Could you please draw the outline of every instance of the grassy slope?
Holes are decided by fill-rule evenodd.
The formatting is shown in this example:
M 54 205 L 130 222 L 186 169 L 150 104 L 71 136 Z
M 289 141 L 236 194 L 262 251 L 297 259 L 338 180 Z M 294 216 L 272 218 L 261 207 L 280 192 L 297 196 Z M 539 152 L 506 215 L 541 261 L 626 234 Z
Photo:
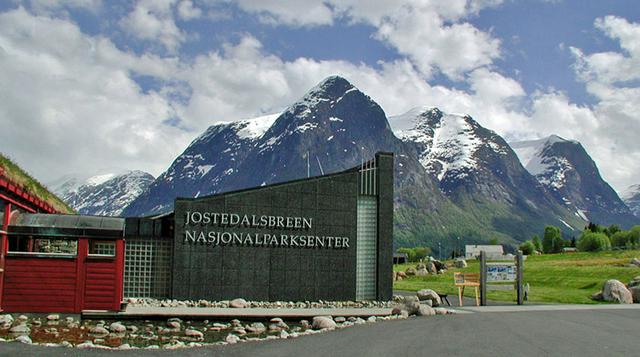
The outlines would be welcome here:
M 626 284 L 635 276 L 640 276 L 640 268 L 632 268 L 626 266 L 633 257 L 640 257 L 640 251 L 618 251 L 593 253 L 556 254 L 537 256 L 530 256 L 525 262 L 524 281 L 531 285 L 529 298 L 530 302 L 591 304 L 598 303 L 590 299 L 591 294 L 601 290 L 603 283 L 609 279 L 617 279 Z M 468 268 L 462 269 L 451 268 L 444 274 L 436 276 L 414 277 L 395 282 L 394 289 L 414 291 L 425 288 L 431 288 L 440 293 L 447 293 L 454 296 L 458 293 L 453 283 L 453 271 L 479 272 L 479 263 L 474 260 L 469 262 Z M 515 301 L 515 291 L 488 291 L 488 299 L 502 301 Z M 408 267 L 416 264 L 394 265 L 394 271 L 403 271 Z M 473 291 L 469 288 L 465 295 L 473 297 Z
M 0 155 L 0 166 L 5 170 L 5 174 L 9 179 L 25 188 L 29 193 L 45 201 L 62 213 L 74 213 L 73 209 L 72 209 L 60 199 L 49 191 L 41 184 L 9 159 L 1 154 Z

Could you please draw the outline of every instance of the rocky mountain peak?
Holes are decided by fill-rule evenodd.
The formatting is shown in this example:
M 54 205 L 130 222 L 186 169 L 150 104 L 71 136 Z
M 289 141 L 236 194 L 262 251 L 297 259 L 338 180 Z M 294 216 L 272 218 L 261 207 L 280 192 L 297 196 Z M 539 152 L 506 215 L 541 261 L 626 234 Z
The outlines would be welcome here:
M 634 184 L 636 185 L 631 185 L 628 189 L 623 192 L 621 197 L 625 203 L 631 210 L 635 216 L 640 217 L 640 184 Z
M 629 209 L 610 186 L 601 176 L 595 163 L 581 144 L 577 141 L 565 139 L 556 135 L 552 135 L 543 139 L 511 143 L 512 147 L 518 155 L 522 164 L 555 198 L 558 202 L 573 211 L 575 215 L 586 220 L 608 225 L 615 222 L 624 226 L 633 225 L 634 218 Z
M 390 118 L 396 128 L 406 128 L 396 130 L 396 133 L 403 141 L 416 144 L 421 164 L 440 181 L 449 176 L 465 177 L 469 171 L 479 166 L 478 161 L 481 157 L 480 152 L 483 148 L 505 155 L 509 152 L 507 145 L 493 132 L 480 126 L 474 119 L 467 115 L 453 114 L 447 114 L 435 107 L 424 107 L 413 109 L 403 115 Z
M 81 214 L 112 216 L 117 216 L 121 214 L 124 208 L 143 192 L 154 180 L 153 176 L 145 172 L 137 170 L 132 171 L 103 173 L 81 179 L 74 177 L 69 177 L 68 180 L 58 185 L 56 189 L 62 199 Z

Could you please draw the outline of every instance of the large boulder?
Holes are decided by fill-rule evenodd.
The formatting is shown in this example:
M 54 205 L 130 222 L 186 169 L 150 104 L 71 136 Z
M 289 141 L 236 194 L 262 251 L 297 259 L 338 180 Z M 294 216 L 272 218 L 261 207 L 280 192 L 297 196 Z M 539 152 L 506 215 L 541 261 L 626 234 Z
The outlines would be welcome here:
M 433 261 L 429 261 L 426 267 L 426 269 L 427 271 L 432 274 L 437 274 L 437 270 L 436 266 Z
M 435 260 L 435 258 L 432 262 L 434 265 L 437 271 L 446 270 L 446 264 L 438 260 Z
M 416 269 L 412 267 L 408 267 L 410 268 L 407 268 L 405 272 L 407 276 L 412 276 L 416 275 Z
M 417 276 L 428 276 L 429 274 L 430 273 L 426 270 L 428 269 L 418 269 L 415 274 Z
M 16 335 L 20 334 L 24 334 L 28 335 L 30 332 L 30 328 L 23 322 L 9 329 L 9 332 L 12 334 Z
M 245 308 L 249 305 L 248 304 L 246 300 L 241 298 L 236 298 L 238 299 L 234 299 L 229 302 L 229 306 L 232 308 Z
M 640 259 L 636 258 L 633 258 L 630 263 L 633 265 L 640 267 Z
M 204 337 L 204 336 L 203 332 L 193 329 L 188 328 L 188 329 L 185 330 L 185 336 L 192 337 L 198 339 L 203 339 Z
M 6 329 L 10 328 L 14 320 L 13 316 L 9 314 L 4 314 L 6 315 L 0 315 L 0 329 Z
M 628 286 L 629 287 L 631 287 L 640 286 L 640 276 L 635 276 L 630 282 Z
M 622 304 L 629 304 L 633 303 L 632 294 L 623 283 L 614 279 L 612 279 L 605 282 L 603 289 L 602 296 L 605 301 L 614 302 Z
M 116 333 L 121 333 L 126 332 L 126 327 L 122 324 L 119 322 L 115 322 L 111 324 L 110 323 L 109 330 Z
M 423 263 L 418 263 L 416 266 L 416 270 L 428 269 L 427 268 L 427 266 Z
M 468 265 L 465 259 L 460 258 L 455 260 L 454 265 L 457 268 L 467 268 Z
M 632 297 L 632 301 L 635 303 L 640 303 L 640 286 L 632 286 L 634 287 L 630 287 L 629 290 L 631 293 Z
M 255 333 L 260 334 L 265 332 L 266 330 L 266 328 L 264 324 L 260 322 L 255 322 L 245 328 L 246 331 L 250 333 Z
M 431 307 L 426 305 L 420 305 L 420 306 L 416 314 L 418 316 L 432 316 L 436 315 L 436 311 Z
M 431 305 L 435 307 L 439 306 L 442 302 L 440 297 L 434 290 L 430 289 L 423 289 L 419 291 L 416 294 L 419 300 L 422 301 L 430 300 L 432 303 Z
M 92 328 L 89 331 L 90 334 L 100 336 L 105 336 L 109 334 L 109 331 L 105 328 L 102 326 L 96 326 Z
M 334 320 L 329 316 L 317 316 L 313 318 L 312 324 L 312 328 L 315 329 L 332 329 L 336 328 L 336 324 Z
M 407 296 L 399 303 L 400 310 L 402 310 L 406 311 L 409 315 L 413 315 L 417 314 L 419 310 L 421 305 L 419 300 L 417 296 Z

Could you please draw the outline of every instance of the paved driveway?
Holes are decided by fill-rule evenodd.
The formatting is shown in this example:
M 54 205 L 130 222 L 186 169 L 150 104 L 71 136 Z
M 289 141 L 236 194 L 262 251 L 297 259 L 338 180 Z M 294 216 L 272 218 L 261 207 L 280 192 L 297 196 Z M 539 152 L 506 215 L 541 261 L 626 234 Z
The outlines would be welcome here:
M 413 318 L 401 321 L 387 321 L 289 340 L 279 340 L 173 351 L 80 351 L 73 349 L 56 349 L 10 343 L 0 344 L 0 355 L 22 356 L 33 355 L 55 356 L 60 355 L 137 356 L 143 355 L 182 356 L 335 356 L 447 356 L 451 355 L 482 356 L 624 356 L 640 355 L 640 309 L 596 309 L 592 310 L 570 310 L 484 313 L 480 312 L 422 318 Z

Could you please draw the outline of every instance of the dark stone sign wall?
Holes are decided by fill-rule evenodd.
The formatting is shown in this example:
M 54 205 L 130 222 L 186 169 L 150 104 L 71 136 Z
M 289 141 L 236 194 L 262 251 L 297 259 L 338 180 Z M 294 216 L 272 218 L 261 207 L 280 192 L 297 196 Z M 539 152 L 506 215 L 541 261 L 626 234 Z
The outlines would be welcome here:
M 219 300 L 239 297 L 255 300 L 355 300 L 356 282 L 356 224 L 360 174 L 357 168 L 340 173 L 196 199 L 177 199 L 175 203 L 175 229 L 172 294 L 175 299 L 204 299 Z M 393 215 L 393 158 L 391 154 L 378 154 L 378 236 L 377 299 L 391 299 Z

